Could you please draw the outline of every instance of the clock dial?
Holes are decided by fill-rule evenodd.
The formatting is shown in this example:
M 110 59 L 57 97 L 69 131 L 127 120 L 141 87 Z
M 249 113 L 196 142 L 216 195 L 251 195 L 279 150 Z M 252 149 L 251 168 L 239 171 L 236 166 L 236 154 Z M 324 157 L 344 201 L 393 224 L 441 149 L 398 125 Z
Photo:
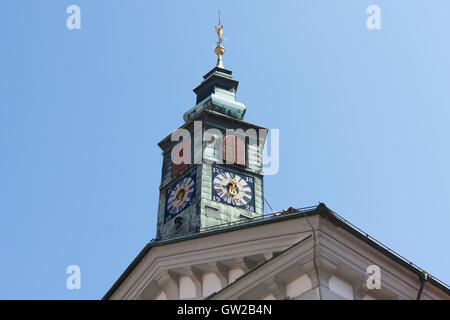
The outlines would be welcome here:
M 254 181 L 253 177 L 216 167 L 212 167 L 212 185 L 213 189 L 212 196 L 213 201 L 230 205 L 254 212 Z
M 175 184 L 171 187 L 167 189 L 166 198 L 166 207 L 165 222 L 169 221 L 180 213 L 194 202 L 195 198 L 195 190 L 196 172 L 194 169 L 190 174 L 185 177 L 181 179 Z

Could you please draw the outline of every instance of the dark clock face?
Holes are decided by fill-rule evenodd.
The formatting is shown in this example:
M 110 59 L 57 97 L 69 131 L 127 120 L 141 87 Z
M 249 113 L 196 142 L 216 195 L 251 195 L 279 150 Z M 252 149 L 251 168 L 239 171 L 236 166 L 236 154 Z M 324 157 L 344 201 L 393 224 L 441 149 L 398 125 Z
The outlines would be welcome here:
M 165 223 L 173 218 L 179 214 L 185 209 L 194 203 L 195 197 L 196 170 L 193 170 L 192 172 L 167 189 L 166 196 L 166 202 Z
M 213 166 L 212 169 L 212 200 L 221 203 L 237 207 L 250 211 L 255 211 L 254 190 L 254 177 L 249 176 Z

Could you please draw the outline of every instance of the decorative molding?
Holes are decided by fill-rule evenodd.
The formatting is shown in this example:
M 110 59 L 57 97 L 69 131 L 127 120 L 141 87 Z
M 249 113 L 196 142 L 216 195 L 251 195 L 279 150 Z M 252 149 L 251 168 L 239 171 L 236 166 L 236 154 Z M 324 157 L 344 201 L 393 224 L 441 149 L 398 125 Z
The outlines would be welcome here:
M 285 300 L 286 298 L 286 285 L 275 276 L 264 281 L 264 284 L 269 292 L 278 300 Z
M 169 300 L 179 299 L 179 292 L 178 275 L 168 270 L 167 271 L 160 273 L 159 277 L 155 280 L 160 288 L 162 288 L 166 295 Z

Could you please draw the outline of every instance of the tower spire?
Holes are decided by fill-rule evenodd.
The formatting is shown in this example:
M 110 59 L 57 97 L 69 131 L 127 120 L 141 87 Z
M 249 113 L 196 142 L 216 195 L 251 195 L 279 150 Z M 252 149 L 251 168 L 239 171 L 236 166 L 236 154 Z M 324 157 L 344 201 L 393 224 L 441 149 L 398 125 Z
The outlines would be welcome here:
M 221 14 L 219 10 L 219 21 L 218 26 L 215 26 L 215 29 L 219 39 L 217 43 L 217 45 L 215 49 L 215 52 L 218 57 L 216 67 L 223 68 L 224 68 L 222 61 L 222 56 L 225 52 L 225 50 L 223 46 L 221 45 L 222 43 L 223 37 L 222 39 L 223 33 L 223 26 L 221 23 Z

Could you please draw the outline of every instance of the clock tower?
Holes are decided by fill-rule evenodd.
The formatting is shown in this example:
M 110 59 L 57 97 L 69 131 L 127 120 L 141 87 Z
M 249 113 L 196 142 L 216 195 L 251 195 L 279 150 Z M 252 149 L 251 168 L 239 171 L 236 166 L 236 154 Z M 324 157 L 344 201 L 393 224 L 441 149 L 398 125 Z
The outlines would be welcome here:
M 220 23 L 216 28 L 219 40 L 215 49 L 218 59 L 214 68 L 204 75 L 203 80 L 194 90 L 196 97 L 196 105 L 183 114 L 184 123 L 159 143 L 163 156 L 156 238 L 147 244 L 102 299 L 119 300 L 263 300 L 286 300 L 371 300 L 450 299 L 450 288 L 354 226 L 323 204 L 297 209 L 293 207 L 264 216 L 263 176 L 262 152 L 268 130 L 244 121 L 246 106 L 235 99 L 239 82 L 233 78 L 232 72 L 224 67 L 221 59 L 226 50 L 221 46 L 223 27 Z M 186 302 L 180 314 L 191 315 L 193 308 Z
M 239 82 L 233 78 L 232 72 L 223 66 L 222 56 L 225 52 L 222 42 L 223 25 L 219 24 L 215 28 L 219 38 L 215 51 L 218 57 L 216 66 L 204 76 L 201 84 L 194 89 L 196 96 L 196 105 L 185 113 L 183 117 L 185 123 L 158 144 L 162 150 L 163 160 L 159 202 L 156 241 L 163 241 L 193 234 L 231 226 L 263 215 L 264 209 L 263 186 L 262 153 L 268 129 L 242 121 L 247 107 L 236 99 L 236 93 Z

